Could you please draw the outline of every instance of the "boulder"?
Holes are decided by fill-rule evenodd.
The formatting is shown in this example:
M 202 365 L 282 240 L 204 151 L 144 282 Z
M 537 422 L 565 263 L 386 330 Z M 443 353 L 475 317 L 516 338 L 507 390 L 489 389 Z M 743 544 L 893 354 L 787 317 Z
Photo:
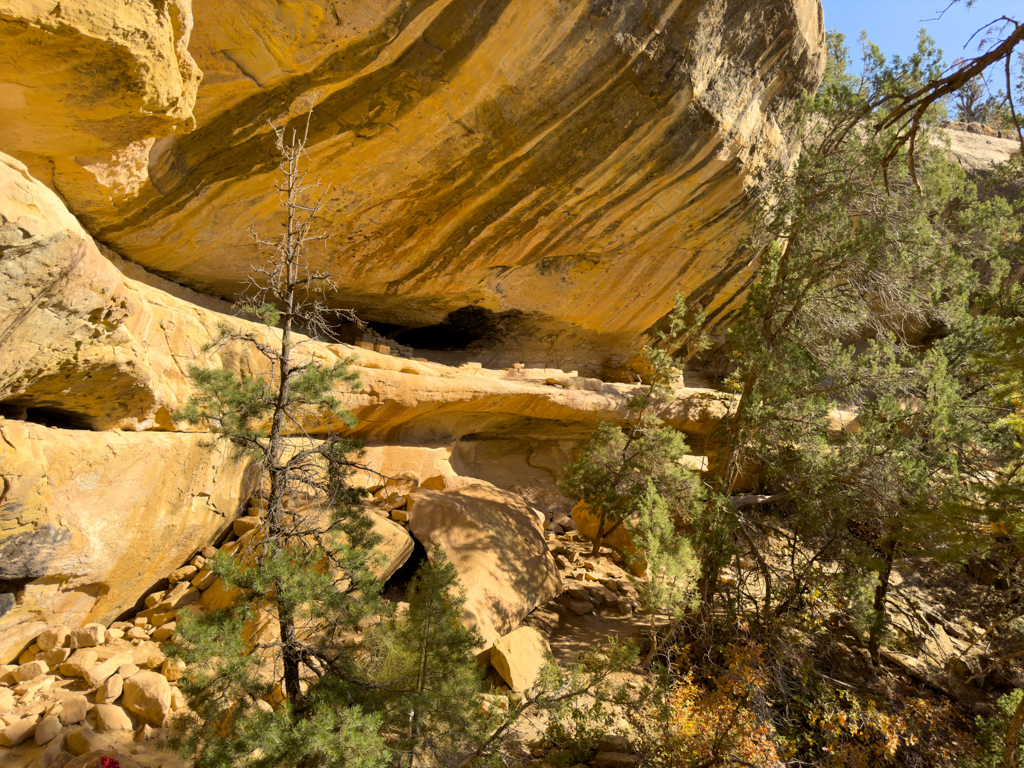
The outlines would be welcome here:
M 105 641 L 105 624 L 95 623 L 87 623 L 79 629 L 75 630 L 71 633 L 70 646 L 73 648 L 85 648 L 103 645 Z
M 65 676 L 70 677 L 84 677 L 88 671 L 96 664 L 98 657 L 97 651 L 90 649 L 82 649 L 73 653 L 60 667 L 60 673 Z
M 130 649 L 133 663 L 144 669 L 155 669 L 159 667 L 163 664 L 166 657 L 158 644 L 148 641 L 144 641 Z M 120 674 L 127 679 L 128 676 L 121 670 Z
M 116 673 L 119 668 L 125 664 L 133 661 L 135 655 L 130 651 L 126 651 L 115 655 L 103 662 L 95 665 L 86 670 L 83 676 L 87 684 L 91 687 L 97 687 Z
M 582 616 L 594 612 L 595 608 L 591 602 L 587 601 L 570 600 L 568 606 L 570 611 L 578 616 Z
M 82 726 L 69 732 L 66 738 L 67 750 L 73 755 L 79 756 L 105 749 L 107 745 L 105 739 L 88 726 Z
M 200 590 L 205 590 L 210 587 L 217 578 L 213 571 L 208 568 L 203 568 L 202 570 L 198 571 L 191 581 L 191 584 Z
M 519 496 L 489 486 L 475 485 L 456 492 L 443 492 L 418 489 L 410 495 L 409 525 L 411 533 L 427 548 L 428 556 L 435 545 L 440 546 L 456 569 L 467 597 L 463 620 L 477 626 L 484 638 L 485 648 L 489 648 L 496 639 L 516 628 L 528 612 L 559 594 L 563 590 L 558 569 L 545 543 L 537 519 Z
M 30 680 L 40 675 L 45 674 L 50 671 L 47 662 L 40 660 L 36 660 L 18 666 L 13 672 L 14 679 L 19 682 Z
M 402 526 L 390 520 L 374 516 L 372 520 L 374 533 L 383 539 L 375 547 L 376 562 L 370 567 L 380 581 L 386 581 L 400 568 L 407 562 L 414 549 L 414 542 L 408 531 Z
M 260 518 L 251 516 L 244 516 L 234 520 L 232 524 L 234 534 L 239 537 L 243 536 L 251 531 L 256 530 L 261 524 Z
M 185 662 L 177 658 L 168 658 L 163 663 L 161 667 L 161 673 L 169 682 L 174 682 L 181 678 L 187 668 Z
M 15 747 L 34 736 L 39 720 L 37 716 L 28 716 L 13 721 L 2 730 L 0 730 L 0 746 L 9 747 Z
M 154 606 L 141 614 L 157 615 L 198 603 L 201 599 L 200 589 L 186 580 L 178 583 Z
M 123 689 L 123 677 L 119 674 L 114 674 L 106 679 L 98 688 L 95 695 L 96 704 L 112 704 L 121 696 Z
M 89 711 L 90 705 L 85 696 L 79 695 L 73 695 L 66 698 L 62 701 L 62 709 L 59 718 L 62 725 L 73 725 L 84 721 Z
M 37 655 L 38 659 L 46 663 L 51 670 L 56 670 L 68 659 L 71 653 L 71 649 L 67 648 L 57 648 L 49 651 L 42 651 Z
M 39 675 L 35 677 L 17 684 L 13 689 L 16 694 L 25 697 L 30 697 L 36 694 L 51 688 L 56 681 L 55 675 Z
M 190 581 L 198 571 L 200 568 L 190 564 L 174 570 L 168 576 L 168 581 L 172 586 L 178 583 L 178 582 L 187 580 Z
M 156 642 L 163 642 L 173 637 L 176 631 L 177 624 L 175 620 L 162 625 L 153 632 L 151 637 Z
M 54 715 L 50 715 L 43 718 L 37 726 L 35 734 L 35 740 L 38 745 L 46 745 L 61 733 L 62 725 L 58 717 Z
M 149 617 L 149 623 L 154 627 L 160 627 L 175 621 L 178 615 L 173 611 L 155 614 L 154 614 Z
M 490 662 L 513 691 L 524 692 L 535 685 L 541 670 L 551 654 L 550 646 L 542 633 L 533 627 L 521 626 L 509 634 L 495 640 L 491 649 Z
M 133 727 L 131 720 L 125 711 L 121 707 L 111 704 L 96 704 L 96 717 L 97 727 L 100 733 L 111 731 L 130 731 Z
M 171 687 L 171 705 L 173 711 L 177 712 L 186 708 L 187 706 L 187 702 L 184 695 L 180 689 L 176 687 Z
M 69 628 L 63 626 L 51 628 L 44 632 L 38 637 L 36 642 L 39 646 L 41 651 L 46 652 L 61 648 L 67 644 L 70 634 Z
M 122 698 L 122 707 L 138 715 L 150 724 L 159 727 L 163 725 L 171 712 L 171 695 L 169 683 L 163 675 L 150 671 L 142 671 L 124 681 L 124 690 Z

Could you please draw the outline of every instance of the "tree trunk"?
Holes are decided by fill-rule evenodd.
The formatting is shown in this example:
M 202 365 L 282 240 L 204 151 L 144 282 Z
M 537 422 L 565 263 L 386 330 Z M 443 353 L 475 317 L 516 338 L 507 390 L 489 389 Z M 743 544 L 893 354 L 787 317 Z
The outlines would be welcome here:
M 295 210 L 294 201 L 297 173 L 294 160 L 289 157 L 290 169 L 287 180 L 288 192 L 286 242 L 284 253 L 287 269 L 283 291 L 278 292 L 278 297 L 285 305 L 282 314 L 282 334 L 278 364 L 279 379 L 265 462 L 271 481 L 271 488 L 267 511 L 268 537 L 284 539 L 284 496 L 289 484 L 289 467 L 282 460 L 284 426 L 289 402 L 291 369 L 290 358 L 292 325 L 295 311 Z M 300 677 L 300 661 L 293 606 L 283 594 L 283 585 L 277 582 L 275 589 L 282 646 L 282 661 L 286 698 L 294 708 L 301 698 Z
M 880 645 L 885 624 L 886 612 L 885 608 L 891 573 L 897 547 L 897 543 L 893 542 L 883 550 L 884 564 L 875 593 L 873 605 L 874 617 L 870 632 L 868 648 L 872 662 L 877 666 L 880 662 Z
M 416 694 L 422 694 L 426 686 L 426 679 L 433 625 L 432 619 L 434 607 L 432 601 L 427 607 L 427 615 L 421 638 L 420 658 L 417 676 Z M 415 752 L 415 741 L 419 734 L 419 709 L 415 707 L 410 713 L 410 746 L 408 760 L 408 768 L 413 768 Z M 430 593 L 433 597 L 433 588 Z
M 1002 768 L 1018 768 L 1019 763 L 1017 754 L 1021 730 L 1024 725 L 1024 696 L 1022 696 L 1008 725 L 1005 740 L 1005 746 L 1002 764 Z
M 300 675 L 300 656 L 298 652 L 294 613 L 291 605 L 278 600 L 277 605 L 281 638 L 283 649 L 282 656 L 286 698 L 294 708 L 301 698 Z M 280 594 L 280 585 L 278 585 L 278 594 Z
M 603 507 L 599 515 L 599 520 L 596 535 L 594 539 L 593 547 L 590 556 L 595 557 L 599 555 L 599 551 L 607 534 L 603 531 L 607 521 L 607 515 Z

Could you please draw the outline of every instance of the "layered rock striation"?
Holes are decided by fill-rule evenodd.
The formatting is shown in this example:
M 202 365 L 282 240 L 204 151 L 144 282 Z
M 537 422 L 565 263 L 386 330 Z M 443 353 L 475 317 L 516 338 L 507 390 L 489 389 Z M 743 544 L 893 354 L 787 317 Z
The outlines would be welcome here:
M 311 168 L 330 189 L 323 203 L 323 228 L 334 235 L 315 261 L 339 276 L 331 301 L 398 330 L 427 328 L 412 346 L 439 349 L 470 345 L 484 363 L 505 365 L 516 360 L 599 373 L 612 357 L 629 356 L 671 307 L 674 292 L 684 290 L 721 327 L 736 309 L 751 266 L 740 245 L 758 182 L 766 171 L 787 160 L 792 150 L 783 121 L 802 90 L 816 87 L 824 67 L 824 28 L 818 0 L 647 0 L 429 2 L 323 1 L 196 4 L 191 32 L 185 1 L 165 6 L 175 28 L 154 16 L 149 35 L 164 34 L 145 83 L 106 82 L 109 93 L 164 93 L 162 114 L 183 118 L 170 129 L 146 127 L 156 106 L 127 104 L 138 117 L 132 135 L 102 134 L 101 147 L 80 148 L 35 114 L 52 107 L 34 102 L 0 117 L 3 150 L 27 162 L 59 191 L 90 232 L 133 261 L 204 292 L 231 297 L 241 288 L 257 255 L 244 230 L 251 224 L 271 233 L 278 223 L 273 126 L 305 131 L 307 110 L 315 110 L 308 129 Z M 7 30 L 31 30 L 33 51 L 64 56 L 64 21 L 30 12 L 11 0 L 0 16 Z M 180 51 L 183 40 L 205 75 L 194 106 L 194 130 L 186 118 L 192 76 Z M 444 329 L 459 312 L 478 312 L 478 336 L 453 342 Z M 71 25 L 78 31 L 121 11 L 111 5 Z M 31 135 L 9 128 L 14 119 L 41 127 Z M 13 62 L 0 78 L 15 83 L 19 75 Z M 57 73 L 50 75 L 63 88 L 74 81 Z M 167 98 L 180 81 L 177 108 Z
M 259 374 L 267 363 L 248 349 L 230 345 L 202 351 L 223 327 L 269 335 L 275 331 L 196 305 L 124 275 L 107 259 L 58 198 L 14 159 L 0 154 L 0 604 L 0 659 L 8 660 L 48 627 L 113 621 L 206 546 L 258 519 L 251 514 L 239 518 L 258 484 L 246 460 L 204 431 L 188 431 L 171 416 L 191 395 L 190 364 Z M 515 628 L 526 612 L 559 592 L 559 580 L 541 534 L 563 500 L 556 492 L 562 469 L 576 441 L 602 420 L 623 420 L 634 385 L 611 384 L 560 371 L 527 369 L 489 370 L 475 363 L 456 368 L 305 339 L 297 349 L 325 363 L 349 358 L 362 377 L 359 389 L 337 393 L 360 418 L 354 429 L 328 419 L 309 428 L 312 432 L 342 429 L 371 441 L 354 482 L 378 495 L 374 508 L 401 519 L 423 543 L 445 546 L 473 595 L 470 619 L 483 627 L 488 641 Z M 698 438 L 730 410 L 730 398 L 709 390 L 689 390 L 665 417 Z M 387 578 L 410 555 L 413 540 L 395 523 L 389 523 Z M 504 582 L 491 573 L 495 556 L 503 563 Z M 537 519 L 528 506 L 544 510 Z
M 267 370 L 267 361 L 251 349 L 235 343 L 203 351 L 224 326 L 247 333 L 268 334 L 273 330 L 195 305 L 123 275 L 102 254 L 54 194 L 30 176 L 23 164 L 0 154 L 0 284 L 0 407 L 6 415 L 64 428 L 174 431 L 188 426 L 172 422 L 171 413 L 185 403 L 192 389 L 187 370 L 193 365 L 256 373 Z M 598 421 L 622 419 L 635 386 L 612 384 L 555 371 L 514 368 L 498 372 L 470 364 L 459 368 L 391 357 L 378 352 L 306 339 L 298 351 L 327 364 L 349 358 L 361 374 L 361 390 L 338 394 L 361 421 L 354 430 L 329 420 L 309 427 L 311 431 L 339 429 L 373 442 L 420 443 L 457 440 L 472 435 L 515 437 L 528 435 L 575 436 L 589 432 Z M 728 399 L 709 390 L 691 390 L 685 404 L 676 404 L 669 416 L 695 431 L 726 412 Z

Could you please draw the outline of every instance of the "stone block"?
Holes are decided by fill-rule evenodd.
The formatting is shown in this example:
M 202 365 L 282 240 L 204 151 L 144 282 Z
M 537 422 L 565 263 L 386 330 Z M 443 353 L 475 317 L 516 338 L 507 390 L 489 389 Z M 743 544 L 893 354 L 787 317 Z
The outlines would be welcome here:
M 36 641 L 41 651 L 50 651 L 65 646 L 68 642 L 70 634 L 70 630 L 64 626 L 60 626 L 50 628 L 41 634 Z
M 491 650 L 490 659 L 493 666 L 513 691 L 523 692 L 534 686 L 541 670 L 551 653 L 548 643 L 543 634 L 533 627 L 521 626 L 512 632 L 495 640 Z
M 161 674 L 150 671 L 141 671 L 125 681 L 122 704 L 125 709 L 138 715 L 147 722 L 158 727 L 162 726 L 171 712 L 171 688 L 166 678 Z
M 96 719 L 98 731 L 101 733 L 112 731 L 130 731 L 133 727 L 132 722 L 125 710 L 118 706 L 111 704 L 98 704 L 96 707 Z
M 29 716 L 14 721 L 0 732 L 0 746 L 9 747 L 14 747 L 19 745 L 34 735 L 40 719 L 35 716 Z

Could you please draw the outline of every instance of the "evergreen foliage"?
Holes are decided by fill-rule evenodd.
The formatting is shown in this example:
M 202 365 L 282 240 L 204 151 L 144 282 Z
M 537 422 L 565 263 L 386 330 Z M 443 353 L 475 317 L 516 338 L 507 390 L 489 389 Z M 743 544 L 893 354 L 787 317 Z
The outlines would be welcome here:
M 974 186 L 935 149 L 918 149 L 918 172 L 924 192 L 916 194 L 908 170 L 893 167 L 887 191 L 878 174 L 885 142 L 871 141 L 857 130 L 840 133 L 842 108 L 829 96 L 808 103 L 798 118 L 805 148 L 792 175 L 778 176 L 768 194 L 763 235 L 753 242 L 762 263 L 740 318 L 730 334 L 734 368 L 728 385 L 740 395 L 736 412 L 724 428 L 712 490 L 737 508 L 736 523 L 756 558 L 764 588 L 760 617 L 762 625 L 788 609 L 792 595 L 775 595 L 772 570 L 758 552 L 745 510 L 758 504 L 786 504 L 799 515 L 797 528 L 819 552 L 865 565 L 880 574 L 870 646 L 875 660 L 882 631 L 888 575 L 896 554 L 952 555 L 974 523 L 952 511 L 972 483 L 982 482 L 991 453 L 1006 441 L 987 419 L 989 401 L 972 380 L 970 348 L 978 341 L 978 323 L 969 310 L 972 296 L 986 289 L 971 263 L 988 263 L 990 287 L 1005 273 L 1003 251 L 1015 228 L 1004 200 L 979 201 Z M 747 465 L 762 467 L 770 494 L 736 501 L 736 483 Z M 840 426 L 835 421 L 844 413 L 857 422 Z M 787 589 L 801 591 L 799 577 Z
M 191 669 L 180 685 L 191 708 L 176 720 L 172 745 L 199 766 L 380 766 L 388 756 L 377 733 L 381 715 L 350 705 L 352 690 L 363 687 L 359 667 L 343 637 L 364 617 L 385 611 L 379 599 L 381 585 L 371 573 L 372 547 L 377 541 L 362 503 L 363 493 L 346 482 L 358 459 L 359 444 L 338 434 L 332 423 L 355 424 L 333 393 L 359 384 L 346 360 L 327 367 L 306 353 L 292 333 L 297 321 L 315 325 L 321 314 L 315 291 L 329 280 L 329 275 L 307 269 L 306 249 L 325 237 L 311 232 L 320 203 L 306 199 L 319 182 L 308 183 L 304 169 L 305 137 L 277 132 L 282 161 L 279 186 L 287 221 L 283 235 L 270 241 L 249 232 L 258 244 L 272 248 L 268 262 L 253 268 L 265 281 L 255 286 L 256 300 L 242 308 L 266 323 L 262 333 L 224 328 L 209 349 L 240 348 L 262 358 L 266 367 L 255 374 L 194 366 L 189 370 L 195 393 L 175 418 L 212 429 L 250 457 L 268 483 L 261 526 L 240 539 L 232 556 L 220 552 L 210 566 L 234 599 L 227 608 L 195 618 L 183 617 L 172 649 Z
M 394 736 L 389 746 L 396 754 L 405 756 L 409 766 L 415 759 L 432 766 L 458 765 L 462 750 L 485 740 L 493 725 L 475 701 L 481 685 L 480 672 L 474 660 L 474 652 L 484 644 L 477 627 L 467 628 L 462 623 L 465 596 L 459 585 L 457 573 L 440 547 L 435 546 L 428 561 L 424 561 L 408 586 L 408 615 L 376 625 L 369 633 L 365 645 L 373 660 L 366 664 L 374 679 L 387 693 L 382 712 L 386 732 Z
M 635 582 L 644 608 L 654 615 L 663 610 L 675 613 L 691 601 L 696 573 L 693 549 L 687 537 L 679 534 L 679 526 L 700 516 L 702 495 L 697 476 L 683 465 L 689 451 L 682 434 L 663 423 L 658 413 L 673 397 L 671 385 L 682 373 L 674 357 L 665 350 L 650 346 L 645 351 L 650 367 L 647 384 L 628 401 L 630 420 L 626 428 L 603 422 L 578 449 L 574 459 L 566 465 L 562 490 L 568 497 L 580 500 L 598 520 L 598 531 L 593 543 L 595 555 L 609 535 L 622 527 L 639 550 L 635 553 L 625 552 L 626 560 L 639 559 L 647 566 L 648 578 Z M 687 354 L 695 354 L 707 346 L 699 328 L 704 316 L 699 312 L 687 323 L 684 297 L 678 296 L 666 331 L 658 334 L 657 341 L 682 346 Z

